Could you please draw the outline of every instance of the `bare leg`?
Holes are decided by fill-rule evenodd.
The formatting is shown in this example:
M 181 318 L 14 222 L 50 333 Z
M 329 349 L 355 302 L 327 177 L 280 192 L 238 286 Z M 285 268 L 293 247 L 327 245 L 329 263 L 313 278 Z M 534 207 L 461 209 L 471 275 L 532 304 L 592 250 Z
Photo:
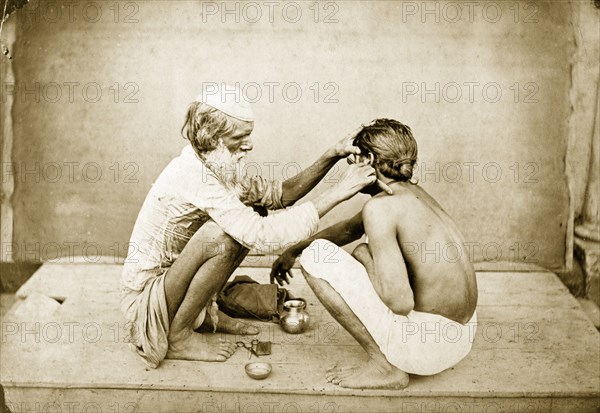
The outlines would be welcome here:
M 235 352 L 235 344 L 225 341 L 218 343 L 209 343 L 203 335 L 192 331 L 193 324 L 214 294 L 218 292 L 243 259 L 248 251 L 221 230 L 214 222 L 210 221 L 203 225 L 200 229 L 190 240 L 166 275 L 165 288 L 169 317 L 171 321 L 168 340 L 169 348 L 166 358 L 173 359 L 216 361 L 224 361 Z
M 255 335 L 261 331 L 256 327 L 231 317 L 221 311 L 218 311 L 218 317 L 216 331 L 228 334 L 241 335 Z M 203 323 L 200 329 L 203 330 L 212 331 L 214 324 L 210 314 L 207 312 Z M 247 253 L 247 249 L 243 254 L 239 262 L 235 263 L 233 271 L 237 268 Z M 230 277 L 224 279 L 218 289 L 219 293 L 224 287 Z
M 336 367 L 328 371 L 326 376 L 328 381 L 343 387 L 354 388 L 376 388 L 399 389 L 405 388 L 408 384 L 409 378 L 407 374 L 389 363 L 366 328 L 334 288 L 326 281 L 320 278 L 312 276 L 303 269 L 302 270 L 307 282 L 317 297 L 328 311 L 357 341 L 369 356 L 369 360 L 365 365 L 360 367 L 356 366 Z
M 257 335 L 260 331 L 258 328 L 252 325 L 231 317 L 220 311 L 218 313 L 218 321 L 216 331 L 228 334 L 241 335 Z M 210 315 L 208 313 L 201 328 L 202 331 L 213 331 L 211 329 L 213 325 Z

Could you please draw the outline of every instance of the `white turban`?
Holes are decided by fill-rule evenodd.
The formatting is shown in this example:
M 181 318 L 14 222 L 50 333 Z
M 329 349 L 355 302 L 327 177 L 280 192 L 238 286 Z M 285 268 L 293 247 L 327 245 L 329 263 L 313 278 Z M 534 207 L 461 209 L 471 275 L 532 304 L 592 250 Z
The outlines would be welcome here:
M 254 121 L 254 116 L 250 105 L 239 86 L 240 85 L 231 85 L 223 83 L 209 83 L 204 86 L 202 94 L 197 97 L 195 101 L 204 103 L 232 117 L 245 121 Z

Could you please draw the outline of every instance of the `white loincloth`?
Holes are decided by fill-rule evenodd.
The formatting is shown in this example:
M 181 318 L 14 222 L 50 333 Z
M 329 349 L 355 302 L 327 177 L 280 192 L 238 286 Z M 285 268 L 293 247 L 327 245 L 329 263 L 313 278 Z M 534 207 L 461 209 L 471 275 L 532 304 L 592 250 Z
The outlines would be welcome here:
M 169 319 L 164 284 L 165 272 L 150 279 L 141 292 L 131 291 L 122 298 L 122 307 L 127 320 L 126 327 L 130 348 L 139 355 L 146 364 L 153 368 L 157 368 L 160 363 L 166 356 L 168 349 Z M 216 294 L 202 310 L 192 326 L 196 330 L 204 321 L 208 309 L 215 329 L 217 320 Z
M 477 325 L 477 317 L 475 313 L 470 321 L 465 325 L 435 314 L 413 311 L 406 316 L 394 314 L 383 302 L 376 292 L 363 265 L 340 247 L 326 240 L 318 239 L 306 248 L 300 258 L 301 267 L 311 275 L 325 280 L 338 292 L 369 332 L 390 363 L 407 373 L 421 375 L 432 375 L 454 366 L 470 352 Z

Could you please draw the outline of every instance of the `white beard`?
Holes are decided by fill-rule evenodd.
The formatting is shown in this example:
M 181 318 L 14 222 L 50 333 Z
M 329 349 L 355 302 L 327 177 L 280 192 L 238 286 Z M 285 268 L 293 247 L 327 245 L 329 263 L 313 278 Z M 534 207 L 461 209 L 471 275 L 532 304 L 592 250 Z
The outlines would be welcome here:
M 246 153 L 242 152 L 231 153 L 227 147 L 223 144 L 222 140 L 219 140 L 219 145 L 217 148 L 205 155 L 205 165 L 217 176 L 221 183 L 229 189 L 234 191 L 240 200 L 244 194 L 244 189 L 241 184 L 245 163 L 244 158 Z

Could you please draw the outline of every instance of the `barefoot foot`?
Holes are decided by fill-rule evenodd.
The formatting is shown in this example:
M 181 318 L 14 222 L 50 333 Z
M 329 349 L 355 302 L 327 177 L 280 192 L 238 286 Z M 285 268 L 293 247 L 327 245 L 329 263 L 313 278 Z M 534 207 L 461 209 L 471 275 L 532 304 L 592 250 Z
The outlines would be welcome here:
M 240 335 L 256 335 L 261 331 L 256 327 L 251 325 L 240 321 L 230 317 L 224 313 L 219 311 L 218 316 L 217 331 L 229 334 Z
M 346 377 L 355 371 L 359 369 L 359 366 L 355 365 L 335 365 L 326 371 L 326 378 L 328 382 L 333 382 L 333 380 L 338 379 L 342 377 Z
M 335 364 L 335 365 L 327 369 L 327 373 L 348 370 L 352 370 L 358 368 L 358 365 L 352 364 Z
M 368 388 L 387 389 L 403 389 L 408 385 L 409 379 L 408 374 L 397 368 L 389 364 L 385 366 L 372 362 L 368 362 L 364 366 L 348 371 L 348 370 L 335 373 L 331 373 L 331 381 L 328 376 L 329 381 L 342 387 L 364 389 Z
M 227 341 L 222 341 L 218 343 L 208 343 L 205 337 L 198 333 L 194 332 L 178 339 L 170 339 L 168 351 L 166 357 L 168 359 L 192 360 L 205 361 L 217 361 L 221 362 L 227 360 L 235 352 L 236 348 L 235 344 Z

